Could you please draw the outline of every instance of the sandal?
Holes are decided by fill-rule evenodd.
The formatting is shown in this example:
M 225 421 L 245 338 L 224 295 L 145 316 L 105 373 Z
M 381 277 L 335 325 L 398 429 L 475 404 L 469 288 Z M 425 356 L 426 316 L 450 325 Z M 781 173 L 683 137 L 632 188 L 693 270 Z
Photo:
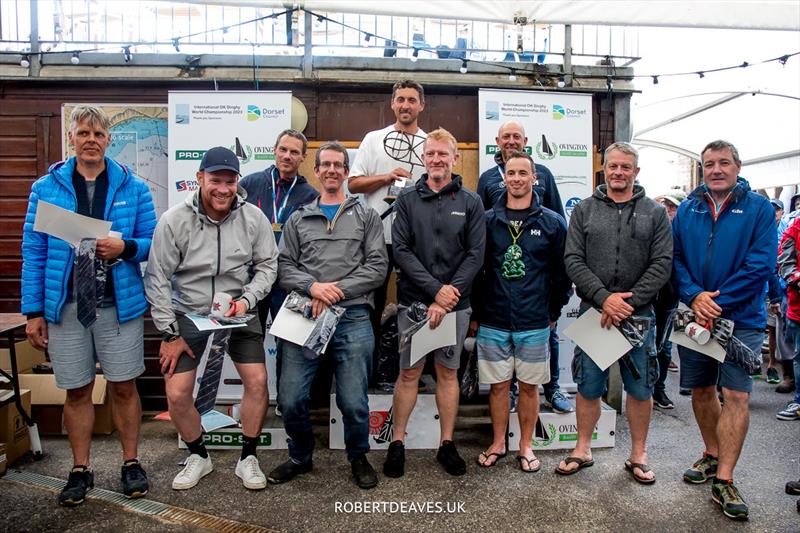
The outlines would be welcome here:
M 524 456 L 517 456 L 516 459 L 519 463 L 520 470 L 525 473 L 534 473 L 538 472 L 541 468 L 541 461 L 537 458 L 535 456 L 530 459 Z M 532 469 L 531 464 L 538 463 L 536 467 Z
M 496 453 L 490 452 L 487 450 L 480 453 L 476 461 L 478 465 L 485 468 L 489 468 L 495 466 L 499 460 L 507 456 L 507 451 L 502 453 Z M 490 463 L 489 462 L 492 457 L 495 459 Z M 483 461 L 480 459 L 483 458 Z
M 577 468 L 570 470 L 563 469 L 559 466 L 556 467 L 555 472 L 561 475 L 567 476 L 572 475 L 576 473 L 582 469 L 590 467 L 594 465 L 593 459 L 585 459 L 578 457 L 572 456 L 567 457 L 563 460 L 567 466 L 571 464 L 576 464 L 579 466 Z
M 642 484 L 648 485 L 653 483 L 656 481 L 655 474 L 653 478 L 647 478 L 636 474 L 635 469 L 637 468 L 644 474 L 652 471 L 652 468 L 647 464 L 641 463 L 637 463 L 631 462 L 629 459 L 625 461 L 625 467 L 632 475 L 634 479 L 638 482 Z

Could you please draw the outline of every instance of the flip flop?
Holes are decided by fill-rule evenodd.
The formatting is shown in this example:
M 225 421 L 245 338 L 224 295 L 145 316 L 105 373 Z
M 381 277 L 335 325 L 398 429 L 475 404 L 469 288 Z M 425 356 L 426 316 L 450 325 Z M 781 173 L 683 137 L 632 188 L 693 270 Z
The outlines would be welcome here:
M 529 473 L 530 474 L 538 472 L 541 468 L 541 462 L 538 458 L 534 457 L 530 459 L 524 456 L 517 456 L 516 459 L 519 463 L 520 470 L 525 473 Z M 532 469 L 530 465 L 535 462 L 538 462 L 538 466 Z M 525 464 L 523 467 L 523 460 Z
M 634 469 L 638 468 L 643 473 L 647 473 L 652 471 L 652 469 L 648 464 L 631 462 L 630 460 L 625 460 L 625 469 L 628 470 L 636 481 L 642 484 L 648 485 L 653 483 L 656 481 L 655 474 L 653 478 L 647 478 L 640 476 L 636 474 Z
M 585 459 L 578 457 L 570 456 L 566 458 L 565 457 L 564 461 L 566 465 L 575 464 L 579 465 L 576 469 L 568 470 L 562 469 L 558 465 L 555 470 L 556 473 L 566 476 L 575 474 L 582 469 L 590 467 L 594 465 L 593 459 Z
M 502 453 L 491 453 L 487 451 L 481 452 L 475 462 L 480 466 L 484 468 L 490 468 L 496 465 L 499 460 L 507 456 L 507 451 Z M 485 464 L 493 457 L 494 457 L 494 461 L 488 464 Z M 483 462 L 480 461 L 482 455 L 484 458 Z

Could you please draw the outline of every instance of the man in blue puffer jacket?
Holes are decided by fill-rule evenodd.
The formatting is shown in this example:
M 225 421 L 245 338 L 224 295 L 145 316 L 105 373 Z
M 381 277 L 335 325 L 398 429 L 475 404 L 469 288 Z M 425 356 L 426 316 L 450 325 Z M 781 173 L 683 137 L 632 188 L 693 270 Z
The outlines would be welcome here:
M 26 333 L 32 345 L 49 353 L 58 387 L 67 390 L 63 416 L 75 462 L 67 483 L 59 496 L 59 503 L 68 507 L 80 504 L 93 484 L 89 455 L 94 417 L 92 394 L 95 378 L 95 361 L 99 361 L 108 384 L 114 419 L 123 450 L 122 485 L 126 497 L 142 497 L 148 492 L 148 480 L 139 463 L 137 449 L 142 408 L 134 380 L 144 372 L 143 347 L 143 314 L 147 308 L 139 262 L 147 259 L 156 222 L 152 199 L 147 185 L 124 167 L 104 155 L 111 141 L 108 117 L 100 108 L 78 105 L 71 114 L 68 137 L 77 155 L 50 167 L 50 172 L 33 183 L 23 231 L 22 312 L 28 319 Z M 33 230 L 40 200 L 79 214 L 112 222 L 111 231 L 119 232 L 121 239 L 112 236 L 95 240 L 94 261 L 87 259 L 90 278 L 96 278 L 99 270 L 107 270 L 107 281 L 96 297 L 86 300 L 80 296 L 72 273 L 75 250 L 66 241 Z M 82 305 L 79 319 L 77 299 Z
M 674 271 L 681 301 L 692 308 L 701 324 L 721 317 L 735 321 L 734 336 L 756 353 L 760 353 L 766 321 L 765 304 L 765 284 L 775 268 L 777 251 L 774 210 L 766 198 L 751 191 L 747 181 L 737 176 L 742 166 L 736 148 L 727 141 L 714 141 L 706 146 L 701 154 L 704 181 L 680 207 L 673 222 L 674 244 Z M 721 363 L 696 351 L 680 346 L 680 387 L 692 389 L 693 410 L 705 445 L 703 457 L 684 473 L 684 480 L 690 483 L 702 483 L 712 478 L 712 498 L 729 518 L 744 520 L 748 518 L 748 507 L 733 483 L 733 472 L 744 442 L 749 422 L 749 395 L 752 390 L 752 378 L 744 369 L 729 362 Z M 716 390 L 717 384 L 722 387 L 724 406 L 720 406 Z

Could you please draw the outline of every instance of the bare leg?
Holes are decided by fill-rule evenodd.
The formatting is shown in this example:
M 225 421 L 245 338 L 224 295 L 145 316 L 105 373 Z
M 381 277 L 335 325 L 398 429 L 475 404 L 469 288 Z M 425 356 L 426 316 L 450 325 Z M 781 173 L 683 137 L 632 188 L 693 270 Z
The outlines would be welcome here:
M 418 391 L 418 384 L 424 368 L 421 365 L 419 368 L 401 369 L 395 387 L 393 398 L 393 440 L 405 441 L 407 423 L 416 403 Z
M 187 372 L 177 373 L 170 377 L 165 376 L 165 385 L 169 411 L 171 419 L 183 440 L 188 443 L 197 440 L 202 433 L 201 420 L 200 415 L 194 405 L 194 400 L 192 396 L 196 372 L 192 370 Z
M 630 457 L 631 463 L 638 463 L 647 464 L 647 457 L 646 442 L 652 410 L 652 399 L 642 400 L 638 400 L 628 394 L 626 403 L 627 413 L 631 433 L 632 447 Z M 652 471 L 645 473 L 635 467 L 634 474 L 643 479 L 652 479 L 656 476 Z
M 519 453 L 520 457 L 524 457 L 530 459 L 528 466 L 532 469 L 537 469 L 541 463 L 536 459 L 531 459 L 534 455 L 532 448 L 532 442 L 534 429 L 539 413 L 539 386 L 535 384 L 529 384 L 519 381 L 520 391 L 519 404 L 517 412 L 520 424 L 520 448 Z
M 723 396 L 725 400 L 716 430 L 719 444 L 719 462 L 717 478 L 729 480 L 733 479 L 733 472 L 739 457 L 749 426 L 749 393 L 723 388 Z
M 94 380 L 86 386 L 75 389 L 68 390 L 64 408 L 64 421 L 73 455 L 73 464 L 89 466 L 91 439 L 94 422 L 94 408 L 91 397 L 94 384 Z
M 110 394 L 112 407 L 112 415 L 122 447 L 123 462 L 138 458 L 138 444 L 141 421 L 141 404 L 135 380 L 120 382 L 108 382 L 108 389 Z
M 243 435 L 249 437 L 260 436 L 268 404 L 267 375 L 265 364 L 260 363 L 234 363 L 243 382 L 244 388 L 240 410 Z
M 490 446 L 486 450 L 487 453 L 496 453 L 501 454 L 506 453 L 506 438 L 510 405 L 509 395 L 510 385 L 510 380 L 498 383 L 494 383 L 490 385 L 489 405 L 493 431 L 493 440 Z M 496 461 L 495 457 L 488 458 L 484 457 L 485 461 L 482 464 L 486 466 L 492 466 Z
M 459 401 L 459 388 L 456 369 L 450 369 L 435 362 L 435 367 L 437 375 L 436 394 L 436 403 L 440 418 L 441 437 L 440 444 L 444 441 L 449 440 L 453 440 L 453 435 Z
M 601 413 L 601 399 L 590 400 L 586 399 L 578 392 L 576 395 L 576 415 L 578 431 L 578 442 L 570 455 L 587 460 L 591 459 L 591 438 Z M 576 470 L 579 466 L 574 463 L 567 465 L 563 459 L 559 465 L 560 470 L 569 471 Z
M 705 387 L 692 389 L 692 405 L 695 417 L 705 445 L 706 451 L 713 456 L 718 457 L 719 451 L 719 445 L 717 427 L 720 419 L 721 407 L 718 399 L 715 385 Z
M 769 355 L 768 362 L 768 368 L 774 368 L 777 366 L 776 355 L 776 326 L 767 326 L 768 334 L 768 351 Z

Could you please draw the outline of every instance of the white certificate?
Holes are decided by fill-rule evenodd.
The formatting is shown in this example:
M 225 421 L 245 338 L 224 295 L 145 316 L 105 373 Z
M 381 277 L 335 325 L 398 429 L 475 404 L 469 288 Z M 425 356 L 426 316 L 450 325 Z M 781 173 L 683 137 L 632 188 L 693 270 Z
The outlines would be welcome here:
M 443 347 L 456 345 L 456 312 L 452 312 L 445 315 L 438 327 L 431 330 L 429 322 L 412 335 L 411 341 L 410 364 L 413 365 L 432 351 Z M 459 353 L 456 357 L 460 357 Z
M 108 236 L 112 222 L 81 215 L 47 202 L 39 200 L 34 225 L 35 231 L 44 233 L 63 240 L 67 242 L 75 248 L 79 246 L 81 240 L 85 238 L 103 238 Z
M 609 330 L 601 326 L 601 313 L 594 308 L 590 308 L 567 327 L 562 333 L 574 341 L 597 365 L 601 370 L 605 370 L 621 357 L 632 349 L 632 345 L 618 329 L 612 326 Z

